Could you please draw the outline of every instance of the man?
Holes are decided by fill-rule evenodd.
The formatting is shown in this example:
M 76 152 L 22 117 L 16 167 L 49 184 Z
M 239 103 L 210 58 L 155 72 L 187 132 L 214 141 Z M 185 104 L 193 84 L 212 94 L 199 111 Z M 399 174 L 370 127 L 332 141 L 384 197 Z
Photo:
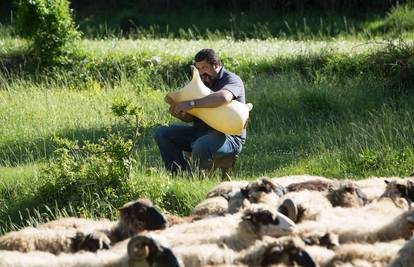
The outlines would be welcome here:
M 232 155 L 240 153 L 246 138 L 246 131 L 244 130 L 241 135 L 227 135 L 211 128 L 201 120 L 187 113 L 187 111 L 193 108 L 215 108 L 224 104 L 229 103 L 234 100 L 245 103 L 245 90 L 242 80 L 235 74 L 225 70 L 220 61 L 218 54 L 212 49 L 203 49 L 196 54 L 194 59 L 196 67 L 204 84 L 213 91 L 210 95 L 190 101 L 183 101 L 170 106 L 170 113 L 174 116 L 185 122 L 192 122 L 194 126 L 178 125 L 160 126 L 156 131 L 156 141 L 160 150 L 161 155 L 167 169 L 175 173 L 180 169 L 184 170 L 188 168 L 188 164 L 183 155 L 183 151 L 191 152 L 193 161 L 199 164 L 200 169 L 205 170 L 209 170 L 211 158 L 215 155 Z

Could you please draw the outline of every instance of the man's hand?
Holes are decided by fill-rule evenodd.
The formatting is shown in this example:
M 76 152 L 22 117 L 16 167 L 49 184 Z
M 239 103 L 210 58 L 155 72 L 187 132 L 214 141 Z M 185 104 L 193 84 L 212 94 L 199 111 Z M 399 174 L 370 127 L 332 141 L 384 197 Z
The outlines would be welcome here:
M 177 104 L 171 104 L 169 110 L 171 114 L 172 115 L 177 118 L 185 122 L 189 122 L 193 121 L 194 117 L 186 112 L 176 112 L 176 108 Z
M 185 101 L 177 103 L 174 107 L 174 113 L 178 114 L 181 113 L 185 113 L 193 107 L 191 106 L 190 101 Z

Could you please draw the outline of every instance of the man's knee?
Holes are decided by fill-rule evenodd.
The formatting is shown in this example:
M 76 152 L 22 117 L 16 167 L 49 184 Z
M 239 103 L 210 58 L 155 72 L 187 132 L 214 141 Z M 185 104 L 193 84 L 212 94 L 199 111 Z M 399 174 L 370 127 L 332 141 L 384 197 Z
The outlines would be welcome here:
M 192 155 L 193 159 L 203 159 L 211 157 L 208 143 L 197 141 L 192 145 Z
M 155 138 L 158 143 L 161 140 L 165 139 L 166 135 L 166 132 L 168 127 L 166 126 L 158 126 L 156 129 L 155 134 Z

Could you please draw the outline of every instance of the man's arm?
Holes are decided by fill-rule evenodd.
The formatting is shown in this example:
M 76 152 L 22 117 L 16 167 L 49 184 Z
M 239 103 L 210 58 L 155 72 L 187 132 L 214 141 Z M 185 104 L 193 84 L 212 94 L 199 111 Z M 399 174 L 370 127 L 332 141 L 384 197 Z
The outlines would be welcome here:
M 220 90 L 202 98 L 194 100 L 195 104 L 194 107 L 199 108 L 214 108 L 231 102 L 233 98 L 233 94 L 229 91 L 224 88 Z M 192 108 L 193 108 L 190 103 L 190 101 L 184 101 L 176 104 L 174 108 L 174 112 L 177 113 L 185 112 Z

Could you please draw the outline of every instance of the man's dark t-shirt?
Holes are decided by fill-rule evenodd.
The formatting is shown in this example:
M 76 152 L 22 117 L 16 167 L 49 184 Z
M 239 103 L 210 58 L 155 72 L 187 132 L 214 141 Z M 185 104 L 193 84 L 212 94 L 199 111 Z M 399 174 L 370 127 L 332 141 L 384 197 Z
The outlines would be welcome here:
M 233 99 L 242 103 L 246 103 L 245 98 L 245 90 L 244 85 L 240 77 L 233 73 L 224 69 L 223 66 L 218 74 L 218 78 L 210 88 L 211 90 L 215 92 L 221 89 L 229 90 L 233 95 Z M 213 129 L 195 116 L 194 121 L 194 126 L 200 128 L 209 129 Z M 240 138 L 243 144 L 246 138 L 246 129 L 244 129 L 241 135 L 236 135 L 236 137 Z

